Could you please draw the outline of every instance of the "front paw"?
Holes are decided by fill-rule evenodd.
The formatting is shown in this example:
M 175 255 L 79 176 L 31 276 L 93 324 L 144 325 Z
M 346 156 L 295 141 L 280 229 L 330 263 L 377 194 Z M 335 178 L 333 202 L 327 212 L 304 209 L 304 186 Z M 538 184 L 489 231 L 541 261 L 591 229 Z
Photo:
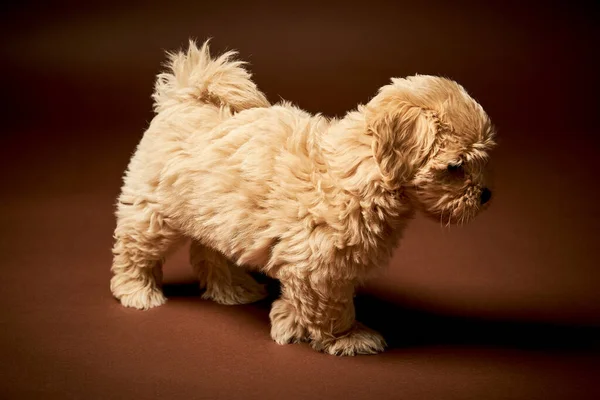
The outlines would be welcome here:
M 381 334 L 357 322 L 351 330 L 344 334 L 333 338 L 321 340 L 316 340 L 311 343 L 312 347 L 317 350 L 331 355 L 342 356 L 349 356 L 375 354 L 382 352 L 387 345 L 385 340 Z
M 128 307 L 145 310 L 162 305 L 167 301 L 160 288 L 143 280 L 133 279 L 125 275 L 115 275 L 111 281 L 111 290 L 114 296 L 120 301 L 123 306 Z
M 302 342 L 307 340 L 307 330 L 296 321 L 296 313 L 293 307 L 284 300 L 280 299 L 274 302 L 270 311 L 271 329 L 271 337 L 276 343 L 281 345 L 285 344 Z

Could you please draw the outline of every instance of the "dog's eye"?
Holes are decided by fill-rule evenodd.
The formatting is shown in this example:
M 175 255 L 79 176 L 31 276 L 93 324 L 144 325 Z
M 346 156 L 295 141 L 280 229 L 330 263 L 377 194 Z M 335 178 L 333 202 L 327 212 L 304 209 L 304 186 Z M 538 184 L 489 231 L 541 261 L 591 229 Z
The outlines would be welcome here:
M 459 171 L 462 167 L 462 164 L 460 163 L 452 163 L 447 166 L 447 170 L 450 172 L 455 172 Z

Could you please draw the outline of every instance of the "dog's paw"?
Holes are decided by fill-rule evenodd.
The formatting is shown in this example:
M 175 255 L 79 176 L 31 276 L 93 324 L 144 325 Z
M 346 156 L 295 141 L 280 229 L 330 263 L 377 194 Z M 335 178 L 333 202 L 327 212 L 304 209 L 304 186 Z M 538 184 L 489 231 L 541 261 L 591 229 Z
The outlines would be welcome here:
M 298 323 L 296 322 L 295 311 L 292 306 L 285 301 L 280 299 L 275 301 L 272 305 L 270 313 L 271 327 L 271 336 L 274 341 L 280 345 L 305 341 L 309 338 L 306 329 Z
M 158 289 L 149 288 L 151 289 L 138 290 L 140 291 L 129 294 L 124 295 L 120 297 L 120 301 L 123 306 L 135 308 L 145 310 L 165 304 L 167 300 L 161 291 Z
M 334 338 L 321 341 L 313 341 L 311 344 L 314 349 L 328 354 L 340 356 L 352 356 L 365 354 L 376 354 L 382 352 L 386 346 L 385 340 L 381 334 L 357 322 L 353 328 L 345 334 Z
M 242 276 L 237 276 L 233 279 L 233 283 L 223 283 L 219 284 L 215 283 L 210 284 L 202 296 L 203 299 L 212 300 L 220 304 L 227 305 L 237 305 L 254 303 L 264 299 L 268 296 L 266 286 L 255 281 L 251 276 L 244 273 Z
M 145 287 L 132 292 L 115 294 L 115 297 L 120 300 L 121 304 L 126 307 L 137 308 L 135 309 L 145 310 L 165 304 L 167 300 L 160 289 L 149 287 Z
M 159 306 L 165 303 L 167 300 L 160 289 L 151 284 L 140 281 L 129 279 L 122 279 L 118 276 L 114 276 L 111 282 L 111 290 L 114 296 L 120 301 L 123 306 L 144 310 Z

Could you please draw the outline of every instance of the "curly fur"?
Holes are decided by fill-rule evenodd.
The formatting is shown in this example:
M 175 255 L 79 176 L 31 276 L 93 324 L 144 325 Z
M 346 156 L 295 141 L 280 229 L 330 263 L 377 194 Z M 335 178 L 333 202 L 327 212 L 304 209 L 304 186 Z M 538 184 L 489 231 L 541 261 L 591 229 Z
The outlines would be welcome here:
M 342 355 L 368 354 L 382 351 L 386 343 L 380 335 L 355 321 L 353 299 L 355 287 L 387 264 L 406 224 L 417 209 L 449 223 L 469 220 L 483 208 L 484 172 L 494 134 L 488 116 L 460 85 L 447 79 L 425 75 L 393 80 L 370 101 L 338 120 L 310 114 L 288 103 L 271 105 L 253 82 L 243 63 L 233 59 L 234 51 L 212 59 L 206 42 L 200 49 L 191 41 L 187 51 L 169 55 L 168 70 L 158 76 L 154 94 L 156 115 L 144 135 L 128 167 L 118 202 L 111 290 L 124 306 L 145 309 L 165 303 L 160 287 L 162 261 L 177 242 L 190 237 L 192 241 L 190 260 L 207 297 L 223 304 L 240 304 L 259 300 L 267 294 L 244 270 L 257 270 L 282 281 L 282 292 L 271 308 L 271 337 L 278 343 L 309 341 L 316 350 Z

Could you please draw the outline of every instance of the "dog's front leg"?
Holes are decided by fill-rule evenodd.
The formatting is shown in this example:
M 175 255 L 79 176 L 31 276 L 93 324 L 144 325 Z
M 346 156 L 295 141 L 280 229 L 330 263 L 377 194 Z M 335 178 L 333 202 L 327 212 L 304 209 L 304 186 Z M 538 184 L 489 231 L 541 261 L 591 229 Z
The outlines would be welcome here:
M 271 333 L 272 338 L 279 344 L 302 341 L 310 341 L 313 348 L 329 354 L 350 356 L 360 354 L 373 354 L 383 351 L 386 345 L 382 336 L 376 332 L 355 321 L 355 312 L 353 300 L 354 286 L 353 282 L 347 282 L 331 279 L 300 278 L 295 276 L 281 277 L 282 289 L 282 295 L 280 299 L 274 302 L 270 315 L 272 328 Z
M 219 252 L 203 245 L 196 240 L 192 240 L 190 248 L 190 261 L 199 280 L 201 288 L 206 289 L 201 298 L 210 299 L 221 304 L 231 305 L 238 304 L 246 304 L 255 302 L 264 299 L 268 294 L 264 286 L 258 283 L 246 272 L 232 263 L 232 262 Z

